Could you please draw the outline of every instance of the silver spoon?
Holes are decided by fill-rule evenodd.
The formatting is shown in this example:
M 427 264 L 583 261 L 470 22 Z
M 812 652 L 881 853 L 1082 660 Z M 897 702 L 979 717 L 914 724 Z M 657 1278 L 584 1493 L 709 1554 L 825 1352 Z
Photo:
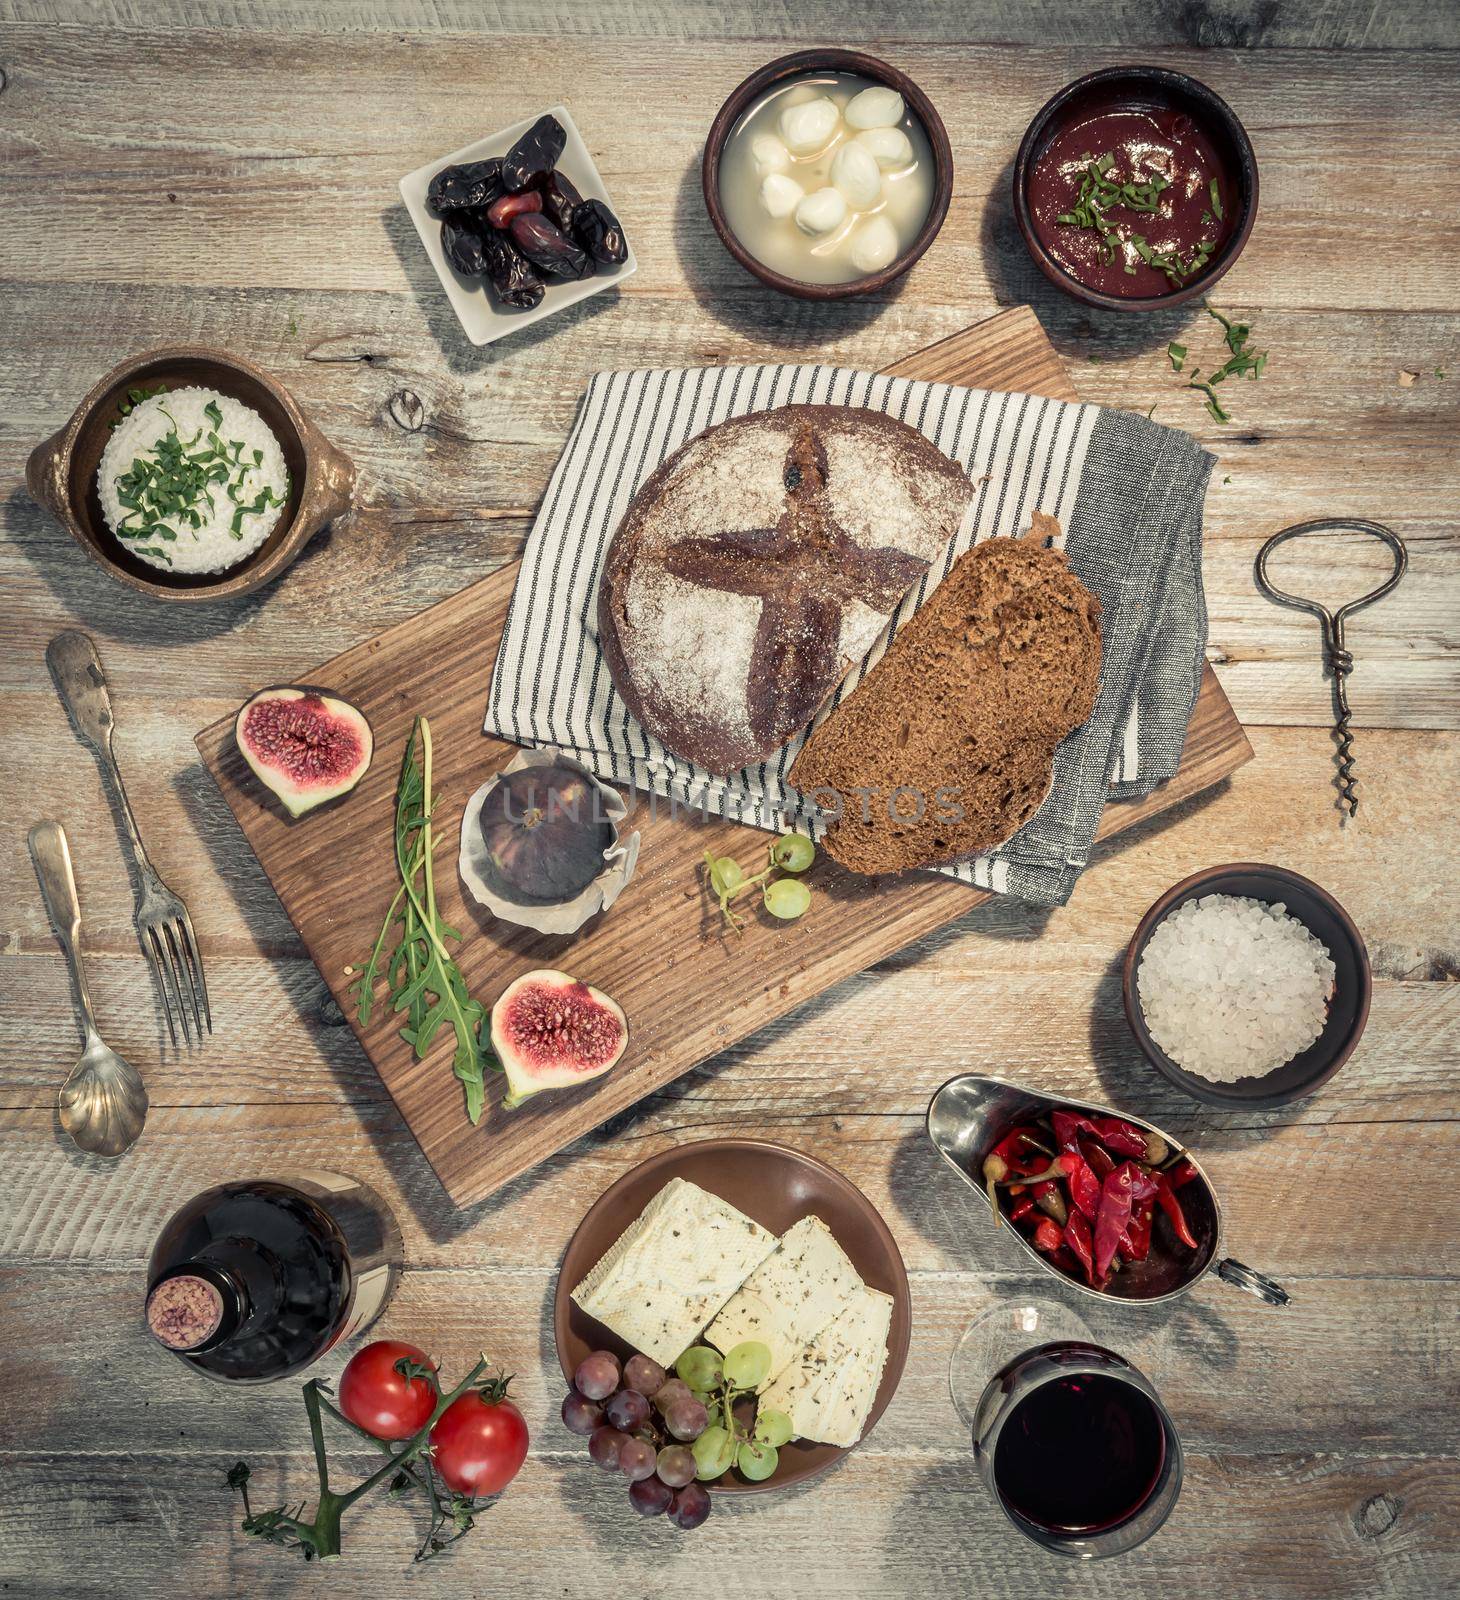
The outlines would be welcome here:
M 136 1069 L 104 1043 L 98 1032 L 79 947 L 80 909 L 66 834 L 59 823 L 47 819 L 30 828 L 29 843 L 42 893 L 76 988 L 84 1023 L 85 1051 L 58 1093 L 58 1114 L 62 1127 L 82 1151 L 108 1157 L 120 1157 L 141 1135 L 148 1107 L 147 1091 Z

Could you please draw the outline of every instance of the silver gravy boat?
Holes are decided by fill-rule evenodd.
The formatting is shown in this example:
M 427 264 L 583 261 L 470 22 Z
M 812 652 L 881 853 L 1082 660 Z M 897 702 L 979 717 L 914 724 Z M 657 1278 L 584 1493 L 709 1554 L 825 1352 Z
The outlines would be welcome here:
M 1146 1261 L 1133 1263 L 1116 1275 L 1107 1289 L 1098 1290 L 1057 1268 L 1002 1216 L 996 1216 L 1000 1234 L 1068 1287 L 1102 1301 L 1152 1306 L 1185 1293 L 1213 1268 L 1222 1280 L 1278 1307 L 1289 1303 L 1290 1296 L 1278 1283 L 1230 1258 L 1219 1258 L 1223 1219 L 1216 1192 L 1202 1166 L 1181 1143 L 1154 1124 L 1116 1108 L 1066 1097 L 1055 1098 L 998 1078 L 965 1073 L 948 1081 L 933 1095 L 926 1117 L 927 1134 L 937 1150 L 992 1210 L 982 1178 L 983 1158 L 1009 1129 L 1031 1117 L 1060 1108 L 1102 1116 L 1115 1116 L 1164 1139 L 1172 1152 L 1186 1156 L 1197 1175 L 1181 1188 L 1181 1204 L 1198 1249 L 1178 1255 L 1152 1250 Z

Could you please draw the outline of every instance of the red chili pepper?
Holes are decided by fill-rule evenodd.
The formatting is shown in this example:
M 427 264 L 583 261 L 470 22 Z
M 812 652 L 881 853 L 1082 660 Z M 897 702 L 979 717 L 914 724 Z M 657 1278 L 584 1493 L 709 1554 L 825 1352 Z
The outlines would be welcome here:
M 1145 1259 L 1149 1253 L 1153 1215 L 1153 1209 L 1147 1204 L 1133 1210 L 1130 1221 L 1118 1247 L 1118 1254 L 1127 1261 L 1133 1262 Z
M 1054 1111 L 1051 1118 L 1057 1142 L 1063 1150 L 1077 1148 L 1077 1134 L 1088 1132 L 1115 1153 L 1142 1159 L 1147 1159 L 1148 1144 L 1146 1135 L 1132 1124 L 1116 1117 L 1096 1117 L 1065 1111 Z
M 1033 1200 L 1027 1193 L 1016 1200 L 1009 1213 L 1012 1222 L 1018 1223 L 1022 1221 L 1037 1209 Z
M 1094 1234 L 1094 1258 L 1097 1278 L 1103 1278 L 1110 1268 L 1131 1218 L 1133 1206 L 1152 1197 L 1155 1192 L 1155 1185 L 1152 1179 L 1131 1161 L 1125 1161 L 1104 1180 Z
M 1101 1182 L 1079 1150 L 1062 1150 L 1059 1160 L 1067 1176 L 1072 1198 L 1077 1209 L 1091 1222 L 1096 1218 L 1101 1194 Z
M 1010 1130 L 994 1147 L 991 1156 L 1001 1158 L 1015 1176 L 1023 1176 L 1042 1170 L 1049 1163 L 1049 1155 L 1039 1136 L 1039 1130 L 1029 1125 L 1020 1125 Z
M 1087 1218 L 1077 1209 L 1071 1213 L 1064 1229 L 1064 1240 L 1083 1267 L 1088 1283 L 1094 1286 L 1096 1279 L 1091 1231 Z
M 1057 1251 L 1064 1240 L 1060 1227 L 1050 1217 L 1042 1216 L 1034 1231 L 1032 1242 L 1036 1248 L 1047 1253 Z
M 1068 1209 L 1062 1192 L 1054 1181 L 1046 1180 L 1035 1184 L 1030 1190 L 1030 1194 L 1039 1208 L 1052 1218 L 1062 1227 L 1067 1219 Z
M 1165 1171 L 1164 1175 L 1168 1180 L 1173 1190 L 1179 1189 L 1197 1177 L 1196 1169 L 1189 1159 L 1184 1157 Z
M 1150 1175 L 1155 1185 L 1156 1199 L 1165 1213 L 1178 1240 L 1189 1249 L 1196 1249 L 1199 1245 L 1185 1218 L 1181 1204 L 1174 1192 L 1170 1179 L 1163 1173 L 1156 1172 Z
M 1109 1152 L 1093 1140 L 1089 1142 L 1077 1142 L 1077 1147 L 1090 1166 L 1096 1177 L 1102 1181 L 1115 1169 L 1116 1164 Z

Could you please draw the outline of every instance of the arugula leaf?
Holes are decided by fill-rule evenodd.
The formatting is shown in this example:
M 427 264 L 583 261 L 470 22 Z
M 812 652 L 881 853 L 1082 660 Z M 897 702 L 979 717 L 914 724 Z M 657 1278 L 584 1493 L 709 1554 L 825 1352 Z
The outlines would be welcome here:
M 463 1086 L 468 1115 L 473 1124 L 479 1121 L 485 1106 L 484 1068 L 499 1065 L 482 1031 L 488 1018 L 484 1004 L 471 998 L 462 975 L 446 946 L 462 937 L 438 915 L 434 878 L 434 854 L 446 841 L 435 838 L 432 828 L 434 798 L 431 793 L 432 742 L 429 721 L 418 715 L 406 747 L 398 783 L 395 828 L 395 857 L 400 884 L 354 990 L 360 1024 L 368 1027 L 372 1016 L 376 989 L 383 976 L 388 987 L 392 1012 L 405 1016 L 398 1033 L 412 1047 L 417 1059 L 424 1059 L 444 1023 L 454 1032 L 453 1071 Z M 399 936 L 387 959 L 393 929 L 399 927 Z

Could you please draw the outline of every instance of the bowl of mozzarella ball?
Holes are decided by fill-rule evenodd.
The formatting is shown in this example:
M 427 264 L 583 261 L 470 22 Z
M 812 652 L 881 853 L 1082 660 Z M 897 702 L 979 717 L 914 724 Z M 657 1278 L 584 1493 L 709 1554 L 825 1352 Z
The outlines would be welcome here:
M 702 177 L 705 201 L 712 223 L 731 255 L 760 281 L 787 294 L 818 301 L 875 293 L 907 271 L 928 249 L 943 223 L 952 194 L 953 170 L 947 131 L 930 101 L 904 73 L 861 52 L 821 48 L 787 55 L 757 70 L 729 96 L 713 122 L 704 151 Z
M 1335 1074 L 1355 1049 L 1367 1020 L 1373 983 L 1365 943 L 1350 916 L 1324 888 L 1283 867 L 1237 862 L 1208 869 L 1176 884 L 1146 912 L 1129 944 L 1123 968 L 1123 1005 L 1133 1033 L 1150 1062 L 1172 1083 L 1206 1104 L 1245 1109 L 1275 1109 L 1311 1094 Z

